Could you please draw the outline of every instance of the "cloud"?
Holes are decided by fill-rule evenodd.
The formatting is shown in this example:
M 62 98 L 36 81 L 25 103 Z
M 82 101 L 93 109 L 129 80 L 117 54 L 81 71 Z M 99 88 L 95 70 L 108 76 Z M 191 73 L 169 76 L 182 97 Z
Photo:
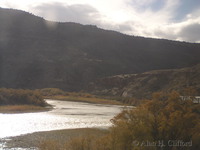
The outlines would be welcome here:
M 45 4 L 41 4 L 33 8 L 32 9 L 36 15 L 43 16 L 43 17 L 48 20 L 62 22 L 75 22 L 83 24 L 98 24 L 100 19 L 102 18 L 101 14 L 93 7 L 89 5 L 85 4 L 80 4 L 68 5 L 61 3 L 43 3 Z
M 127 33 L 125 32 L 129 32 L 133 30 L 132 25 L 128 23 L 123 23 L 125 24 L 119 24 L 119 31 Z
M 196 42 L 200 41 L 200 24 L 198 23 L 193 23 L 195 24 L 191 24 L 184 27 L 182 29 L 178 34 L 178 35 L 180 38 L 181 39 L 185 41 L 189 41 L 191 42 L 198 41 Z
M 161 35 L 165 35 L 165 30 L 166 32 L 168 27 L 171 23 L 171 20 L 173 20 L 174 15 L 173 15 L 175 11 L 179 4 L 178 1 L 168 0 L 163 1 L 163 0 L 154 0 L 146 1 L 148 0 L 143 0 L 141 1 L 137 0 L 135 1 L 131 1 L 131 3 L 126 3 L 131 5 L 129 5 L 129 10 L 127 15 L 129 16 L 129 20 L 128 20 L 120 24 L 126 24 L 127 22 L 130 30 L 128 31 L 129 30 L 121 31 L 130 34 L 139 36 L 163 38 Z M 153 6 L 160 2 L 158 5 L 156 10 L 155 11 L 156 6 Z M 162 34 L 159 33 L 163 32 L 162 33 Z M 139 7 L 140 9 L 137 8 Z
M 192 1 L 184 0 L 108 0 L 57 0 L 56 2 L 52 2 L 55 0 L 42 0 L 38 1 L 32 0 L 28 1 L 22 0 L 26 6 L 24 6 L 18 2 L 14 2 L 11 0 L 6 1 L 10 3 L 4 4 L 5 5 L 14 6 L 15 3 L 17 8 L 25 8 L 29 11 L 48 20 L 63 22 L 74 22 L 84 24 L 89 24 L 96 25 L 101 28 L 118 31 L 127 34 L 131 35 L 148 37 L 159 38 L 164 38 L 174 40 L 182 40 L 192 42 L 199 42 L 200 40 L 199 28 L 200 20 L 199 13 L 200 15 L 200 7 L 198 7 L 199 2 L 192 3 Z
M 184 18 L 182 18 L 182 20 L 178 22 L 172 22 L 167 25 L 160 28 L 154 30 L 154 32 L 155 36 L 160 37 L 166 38 L 168 39 L 184 41 L 193 42 L 200 42 L 200 18 L 199 13 L 200 15 L 200 9 L 198 9 L 191 12 L 189 14 L 185 14 Z
M 106 1 L 108 0 L 94 1 L 86 0 L 87 3 L 83 4 L 79 4 L 73 3 L 68 4 L 64 3 L 52 3 L 44 3 L 37 6 L 31 8 L 36 15 L 42 16 L 46 19 L 50 20 L 66 22 L 75 22 L 83 24 L 94 24 L 102 28 L 114 30 L 127 34 L 132 35 L 150 37 L 159 38 L 163 38 L 175 40 L 182 40 L 192 42 L 196 42 L 200 41 L 200 26 L 198 22 L 200 20 L 198 17 L 200 12 L 196 10 L 188 14 L 184 14 L 180 20 L 175 19 L 180 15 L 177 10 L 180 9 L 181 4 L 181 0 L 122 0 L 112 1 L 114 0 Z
M 155 10 L 151 9 L 151 5 L 155 4 L 157 0 L 152 0 L 148 2 L 149 6 L 146 6 L 145 1 L 146 0 L 142 0 L 139 5 L 143 5 L 143 1 L 146 7 L 147 8 L 143 9 L 143 12 L 136 10 L 133 6 L 133 8 L 135 12 L 136 18 L 135 20 L 133 19 L 129 21 L 130 31 L 122 31 L 130 34 L 148 37 L 159 38 L 163 38 L 167 39 L 184 41 L 193 42 L 200 42 L 200 18 L 199 16 L 200 12 L 200 8 L 197 7 L 188 14 L 184 14 L 181 19 L 177 20 L 176 19 L 179 14 L 178 15 L 177 9 L 180 9 L 181 4 L 180 0 L 175 1 L 173 0 L 166 0 L 164 4 L 155 11 Z M 130 24 L 131 21 L 131 26 Z

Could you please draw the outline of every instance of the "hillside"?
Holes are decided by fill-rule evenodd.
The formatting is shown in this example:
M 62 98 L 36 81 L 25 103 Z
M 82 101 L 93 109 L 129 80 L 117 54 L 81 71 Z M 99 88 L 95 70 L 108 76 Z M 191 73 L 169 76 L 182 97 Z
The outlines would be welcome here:
M 89 87 L 89 91 L 94 91 L 92 92 L 99 95 L 103 95 L 119 97 L 132 97 L 140 99 L 145 98 L 150 98 L 152 94 L 152 93 L 157 92 L 163 91 L 164 92 L 170 92 L 174 90 L 182 92 L 185 88 L 189 87 L 193 87 L 198 90 L 198 94 L 200 94 L 200 64 L 191 67 L 179 69 L 157 70 L 143 73 L 135 74 L 120 75 L 103 78 L 99 79 L 95 82 L 91 83 Z
M 125 35 L 117 32 L 104 30 L 91 25 L 84 25 L 73 23 L 60 23 L 45 21 L 44 19 L 22 11 L 9 9 L 4 9 L 0 8 L 0 87 L 15 88 L 27 88 L 31 89 L 51 87 L 59 88 L 70 91 L 76 91 L 81 90 L 87 87 L 88 83 L 96 80 L 96 79 L 119 74 L 128 74 L 139 73 L 152 70 L 163 69 L 170 69 L 186 67 L 194 65 L 200 62 L 200 44 L 196 44 L 166 40 L 145 38 Z

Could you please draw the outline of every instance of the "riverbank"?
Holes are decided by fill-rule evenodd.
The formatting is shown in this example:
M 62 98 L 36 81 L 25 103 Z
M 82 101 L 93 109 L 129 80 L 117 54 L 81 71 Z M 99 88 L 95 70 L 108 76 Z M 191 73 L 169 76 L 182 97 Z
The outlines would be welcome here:
M 55 96 L 45 97 L 45 99 L 51 99 L 58 100 L 67 101 L 78 102 L 82 102 L 96 104 L 114 105 L 123 105 L 121 106 L 125 105 L 124 103 L 114 100 L 105 99 L 101 98 L 93 97 L 89 97 L 73 96 L 67 96 L 61 95 L 57 95 Z
M 53 133 L 50 135 L 47 133 L 40 135 L 43 137 L 34 134 L 30 134 L 27 133 L 34 133 L 53 130 L 71 129 L 84 128 L 108 128 L 111 124 L 110 119 L 111 119 L 120 112 L 123 108 L 122 106 L 112 105 L 107 105 L 93 104 L 78 102 L 61 101 L 55 100 L 47 100 L 45 101 L 54 107 L 51 111 L 35 113 L 8 114 L 0 114 L 0 122 L 1 126 L 0 131 L 0 138 L 4 139 L 7 137 L 12 137 L 13 141 L 5 141 L 6 143 L 10 143 L 14 142 L 20 144 L 19 146 L 25 144 L 29 147 L 33 147 L 34 144 L 29 143 L 33 141 L 37 144 L 39 141 L 43 141 L 44 137 L 46 137 L 51 141 L 48 137 L 58 137 L 59 142 L 60 141 L 59 137 L 64 137 L 60 139 L 64 139 L 66 141 L 65 137 L 71 135 L 67 132 Z M 25 138 L 18 137 L 18 136 L 24 134 L 29 134 Z M 80 135 L 79 131 L 74 134 Z M 30 142 L 25 141 L 29 139 Z M 0 144 L 1 148 L 1 143 L 5 143 L 2 141 Z M 13 137 L 16 136 L 17 139 Z M 18 145 L 15 146 L 18 147 Z M 62 135 L 65 134 L 67 135 Z
M 42 106 L 28 105 L 8 105 L 0 106 L 0 113 L 14 114 L 15 113 L 27 113 L 42 112 L 51 110 L 54 108 L 51 105 L 47 104 L 46 104 L 47 105 L 46 107 Z M 91 97 L 88 98 L 84 97 L 68 96 L 58 95 L 60 96 L 56 96 L 46 97 L 46 99 L 50 99 L 64 101 L 77 102 L 81 102 L 95 104 L 115 105 L 126 105 L 120 102 L 115 100 L 111 100 Z
M 34 112 L 38 112 L 45 111 L 49 110 L 48 104 L 45 101 L 42 95 L 38 92 L 33 90 L 23 89 L 14 89 L 0 88 L 0 113 L 21 113 Z
M 124 105 L 124 103 L 119 100 L 117 100 L 113 98 L 108 98 L 95 95 L 89 93 L 79 92 L 67 92 L 60 89 L 54 88 L 45 88 L 43 89 L 39 89 L 35 91 L 39 93 L 45 98 L 43 99 L 50 99 L 66 101 L 79 102 L 83 102 L 97 104 L 117 105 Z
M 50 105 L 45 107 L 30 105 L 7 105 L 3 106 L 0 106 L 0 113 L 12 114 L 17 113 L 23 113 L 42 112 L 51 110 L 52 108 Z
M 79 137 L 98 136 L 96 137 L 108 134 L 108 130 L 107 129 L 91 128 L 80 128 L 78 129 L 72 129 L 58 130 L 52 131 L 38 132 L 30 134 L 23 135 L 9 138 L 9 140 L 4 139 L 0 139 L 0 143 L 6 142 L 6 148 L 35 148 L 43 146 L 45 146 L 41 144 L 50 143 L 58 143 L 62 145 L 63 145 L 69 140 L 73 138 Z

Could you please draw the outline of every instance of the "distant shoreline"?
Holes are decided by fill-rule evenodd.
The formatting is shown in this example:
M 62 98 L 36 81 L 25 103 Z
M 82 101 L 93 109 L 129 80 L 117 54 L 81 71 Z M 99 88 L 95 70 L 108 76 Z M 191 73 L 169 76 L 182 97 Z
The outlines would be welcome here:
M 88 97 L 74 96 L 70 96 L 58 95 L 56 96 L 52 96 L 43 98 L 46 100 L 49 99 L 55 100 L 66 101 L 77 102 L 81 102 L 95 104 L 113 105 L 127 105 L 119 101 L 115 100 L 106 99 L 93 97 Z

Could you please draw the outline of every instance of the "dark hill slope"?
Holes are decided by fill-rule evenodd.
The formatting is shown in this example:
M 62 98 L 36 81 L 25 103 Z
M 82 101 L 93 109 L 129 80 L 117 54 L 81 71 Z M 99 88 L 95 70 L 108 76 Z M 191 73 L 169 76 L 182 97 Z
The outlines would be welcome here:
M 198 90 L 198 94 L 200 94 L 200 64 L 199 64 L 192 67 L 177 69 L 157 70 L 143 73 L 135 74 L 130 74 L 113 76 L 99 79 L 95 82 L 90 84 L 90 86 L 89 91 L 93 91 L 93 93 L 101 95 L 115 96 L 124 97 L 133 97 L 141 99 L 144 98 L 150 98 L 152 94 L 152 93 L 157 92 L 163 91 L 164 92 L 170 92 L 174 90 L 182 92 L 185 88 L 189 87 L 193 87 Z
M 46 21 L 41 18 L 25 12 L 17 10 L 4 9 L 0 9 L 0 87 L 23 88 L 33 88 L 56 87 L 68 90 L 80 90 L 85 87 L 88 83 L 98 78 L 119 74 L 136 73 L 159 69 L 179 68 L 193 65 L 200 62 L 200 44 L 195 44 L 165 40 L 152 39 L 139 37 L 129 36 L 112 31 L 103 30 L 91 25 L 82 25 L 74 23 L 56 23 Z

